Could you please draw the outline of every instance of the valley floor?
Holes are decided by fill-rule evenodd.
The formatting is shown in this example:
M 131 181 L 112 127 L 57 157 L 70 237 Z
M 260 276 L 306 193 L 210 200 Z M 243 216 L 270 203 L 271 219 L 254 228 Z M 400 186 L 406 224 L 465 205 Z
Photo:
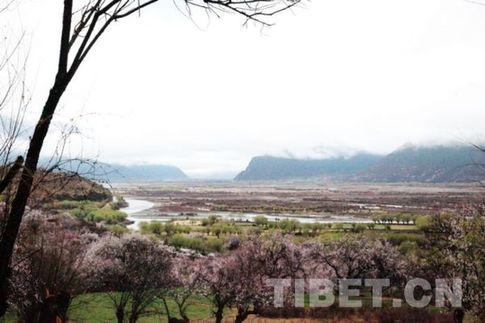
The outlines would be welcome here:
M 256 183 L 228 182 L 176 182 L 172 183 L 142 183 L 114 184 L 113 188 L 116 194 L 154 202 L 155 206 L 148 214 L 155 216 L 172 215 L 188 216 L 200 213 L 214 212 L 259 213 L 268 215 L 281 214 L 288 216 L 310 216 L 349 215 L 369 218 L 375 215 L 395 213 L 406 213 L 420 215 L 426 215 L 444 211 L 454 211 L 465 203 L 481 202 L 485 188 L 475 184 L 427 185 L 423 184 L 370 184 L 299 182 L 264 182 Z

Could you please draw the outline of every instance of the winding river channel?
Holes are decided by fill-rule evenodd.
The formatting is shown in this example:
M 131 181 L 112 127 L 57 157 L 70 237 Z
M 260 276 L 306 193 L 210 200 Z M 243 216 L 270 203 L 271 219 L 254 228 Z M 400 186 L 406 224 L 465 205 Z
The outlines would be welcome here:
M 372 219 L 361 217 L 357 217 L 350 215 L 316 215 L 272 214 L 250 213 L 224 212 L 215 212 L 199 212 L 195 215 L 189 217 L 192 219 L 201 219 L 206 218 L 210 215 L 215 215 L 223 219 L 227 220 L 247 222 L 252 222 L 256 216 L 262 215 L 266 217 L 271 221 L 277 221 L 287 219 L 297 220 L 302 223 L 371 223 Z M 166 222 L 178 219 L 186 219 L 187 216 L 174 213 L 172 214 L 156 214 L 152 208 L 156 205 L 150 201 L 128 198 L 124 199 L 128 202 L 129 206 L 120 210 L 128 214 L 128 220 L 134 222 L 127 227 L 137 230 L 140 222 L 146 222 L 155 221 Z
M 131 199 L 124 199 L 128 203 L 128 207 L 123 208 L 119 209 L 124 212 L 128 215 L 127 219 L 134 222 L 127 227 L 134 229 L 138 229 L 139 223 L 142 222 L 148 222 L 156 219 L 148 219 L 145 211 L 150 210 L 154 205 L 154 203 L 145 200 Z

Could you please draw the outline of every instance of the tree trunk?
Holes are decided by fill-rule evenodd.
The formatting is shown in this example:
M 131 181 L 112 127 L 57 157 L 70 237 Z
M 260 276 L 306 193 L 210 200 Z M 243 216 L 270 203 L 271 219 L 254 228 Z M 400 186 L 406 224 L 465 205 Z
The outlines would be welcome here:
M 462 323 L 464 319 L 465 313 L 463 309 L 461 308 L 459 308 L 454 310 L 454 322 L 457 323 Z
M 214 322 L 218 323 L 221 323 L 223 319 L 223 313 L 224 307 L 222 306 L 223 307 L 218 307 L 215 313 L 215 317 L 216 321 Z
M 12 203 L 6 222 L 0 243 L 0 318 L 4 316 L 8 305 L 7 301 L 9 292 L 9 277 L 11 273 L 10 265 L 14 247 L 27 202 L 31 192 L 33 180 L 36 171 L 41 150 L 53 116 L 62 95 L 66 89 L 75 72 L 75 69 L 68 74 L 67 69 L 71 28 L 73 0 L 64 0 L 64 5 L 60 46 L 59 63 L 55 80 L 45 104 L 30 141 L 25 162 L 15 196 Z
M 116 310 L 116 314 L 117 322 L 120 323 L 124 323 L 124 310 L 122 309 L 118 309 Z
M 162 302 L 164 306 L 166 313 L 168 322 L 171 323 L 172 318 L 171 317 L 169 308 L 165 298 L 162 298 Z
M 56 294 L 47 297 L 45 301 L 41 304 L 40 311 L 40 318 L 39 322 L 50 323 L 67 322 L 67 315 L 68 311 L 71 301 L 71 295 L 66 292 L 60 292 Z
M 57 323 L 58 319 L 51 305 L 47 300 L 46 302 L 42 304 L 40 311 L 39 319 L 39 323 Z
M 58 103 L 67 85 L 67 80 L 59 79 L 51 90 L 47 100 L 30 141 L 30 143 L 25 163 L 17 190 L 10 209 L 0 243 L 0 318 L 5 315 L 7 308 L 7 300 L 9 292 L 8 282 L 11 271 L 10 266 L 13 250 L 27 202 L 31 191 L 34 175 L 36 171 L 40 153 L 54 113 Z
M 72 295 L 70 293 L 64 292 L 60 292 L 57 296 L 55 302 L 56 314 L 59 319 L 64 323 L 68 321 L 68 311 L 71 304 L 72 299 Z
M 29 322 L 36 323 L 40 321 L 40 309 L 37 307 L 39 306 L 34 306 L 34 308 L 30 308 L 30 309 L 19 314 L 19 322 Z
M 244 322 L 244 319 L 245 321 L 249 314 L 250 313 L 246 310 L 238 310 L 238 311 L 237 315 L 235 319 L 235 323 L 240 323 Z
M 134 313 L 132 313 L 129 318 L 129 323 L 136 323 L 138 319 L 138 315 Z
M 235 319 L 235 323 L 240 323 L 244 322 L 244 321 L 247 317 L 248 315 L 245 313 L 238 313 Z
M 178 310 L 179 308 L 179 313 L 182 319 L 180 322 L 188 322 L 190 321 L 186 313 L 185 301 L 184 301 L 181 303 L 177 302 Z

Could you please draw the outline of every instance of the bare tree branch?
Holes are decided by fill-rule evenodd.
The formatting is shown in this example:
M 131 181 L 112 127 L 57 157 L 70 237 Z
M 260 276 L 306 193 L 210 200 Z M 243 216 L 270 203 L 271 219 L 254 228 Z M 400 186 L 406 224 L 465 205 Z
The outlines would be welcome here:
M 12 5 L 15 0 L 10 0 L 0 6 L 0 13 L 4 12 L 5 11 Z
M 226 12 L 233 12 L 243 16 L 246 18 L 245 25 L 249 20 L 266 26 L 271 26 L 274 24 L 265 20 L 265 19 L 296 6 L 301 3 L 301 0 L 184 0 L 190 5 L 205 9 L 212 12 L 219 10 Z
M 24 160 L 22 156 L 18 156 L 15 162 L 10 166 L 8 171 L 4 178 L 0 181 L 0 194 L 2 194 L 7 187 L 11 182 L 22 166 Z
M 61 72 L 58 74 L 64 76 L 67 72 L 68 58 L 69 52 L 69 48 L 71 29 L 72 14 L 73 0 L 65 0 L 64 3 L 63 21 L 62 26 L 62 30 L 60 50 L 58 71 Z

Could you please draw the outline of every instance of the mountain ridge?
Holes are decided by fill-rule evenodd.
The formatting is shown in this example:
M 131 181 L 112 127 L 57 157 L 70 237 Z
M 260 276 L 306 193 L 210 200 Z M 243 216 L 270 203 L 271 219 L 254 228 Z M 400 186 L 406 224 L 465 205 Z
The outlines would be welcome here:
M 188 176 L 179 168 L 176 166 L 161 164 L 145 164 L 129 165 L 107 164 L 111 171 L 107 172 L 106 176 L 109 182 L 124 182 L 135 181 L 146 182 L 169 181 L 180 181 L 187 180 Z
M 357 172 L 365 169 L 376 163 L 382 157 L 379 155 L 363 153 L 347 158 L 341 157 L 336 157 L 324 159 L 299 159 L 268 156 L 258 156 L 253 158 L 246 169 L 240 173 L 235 178 L 236 181 L 249 180 L 274 180 L 300 178 L 309 178 L 321 176 L 341 176 L 353 172 Z
M 386 156 L 378 163 L 367 170 L 357 175 L 355 179 L 359 181 L 380 182 L 412 182 L 435 183 L 460 182 L 473 182 L 482 180 L 485 176 L 485 169 L 480 165 L 485 165 L 485 154 L 474 147 L 459 145 L 436 145 L 434 146 L 409 146 L 403 147 L 392 152 Z
M 348 158 L 338 157 L 323 159 L 302 159 L 267 156 L 257 156 L 251 159 L 246 169 L 237 175 L 233 180 L 240 181 L 307 179 L 323 177 L 338 180 L 364 182 L 382 182 L 386 183 L 401 182 L 443 183 L 452 182 L 472 182 L 482 180 L 485 176 L 485 154 L 473 147 L 461 145 L 443 145 L 427 146 L 405 145 L 386 155 L 377 155 L 366 153 L 360 153 Z
M 141 164 L 125 165 L 89 160 L 76 159 L 72 160 L 62 160 L 59 164 L 58 171 L 64 171 L 78 174 L 99 182 L 117 183 L 126 182 L 141 182 L 174 181 L 180 181 L 187 180 L 188 176 L 179 168 L 175 166 L 163 164 Z M 50 168 L 49 158 L 43 158 L 40 163 L 43 168 Z

